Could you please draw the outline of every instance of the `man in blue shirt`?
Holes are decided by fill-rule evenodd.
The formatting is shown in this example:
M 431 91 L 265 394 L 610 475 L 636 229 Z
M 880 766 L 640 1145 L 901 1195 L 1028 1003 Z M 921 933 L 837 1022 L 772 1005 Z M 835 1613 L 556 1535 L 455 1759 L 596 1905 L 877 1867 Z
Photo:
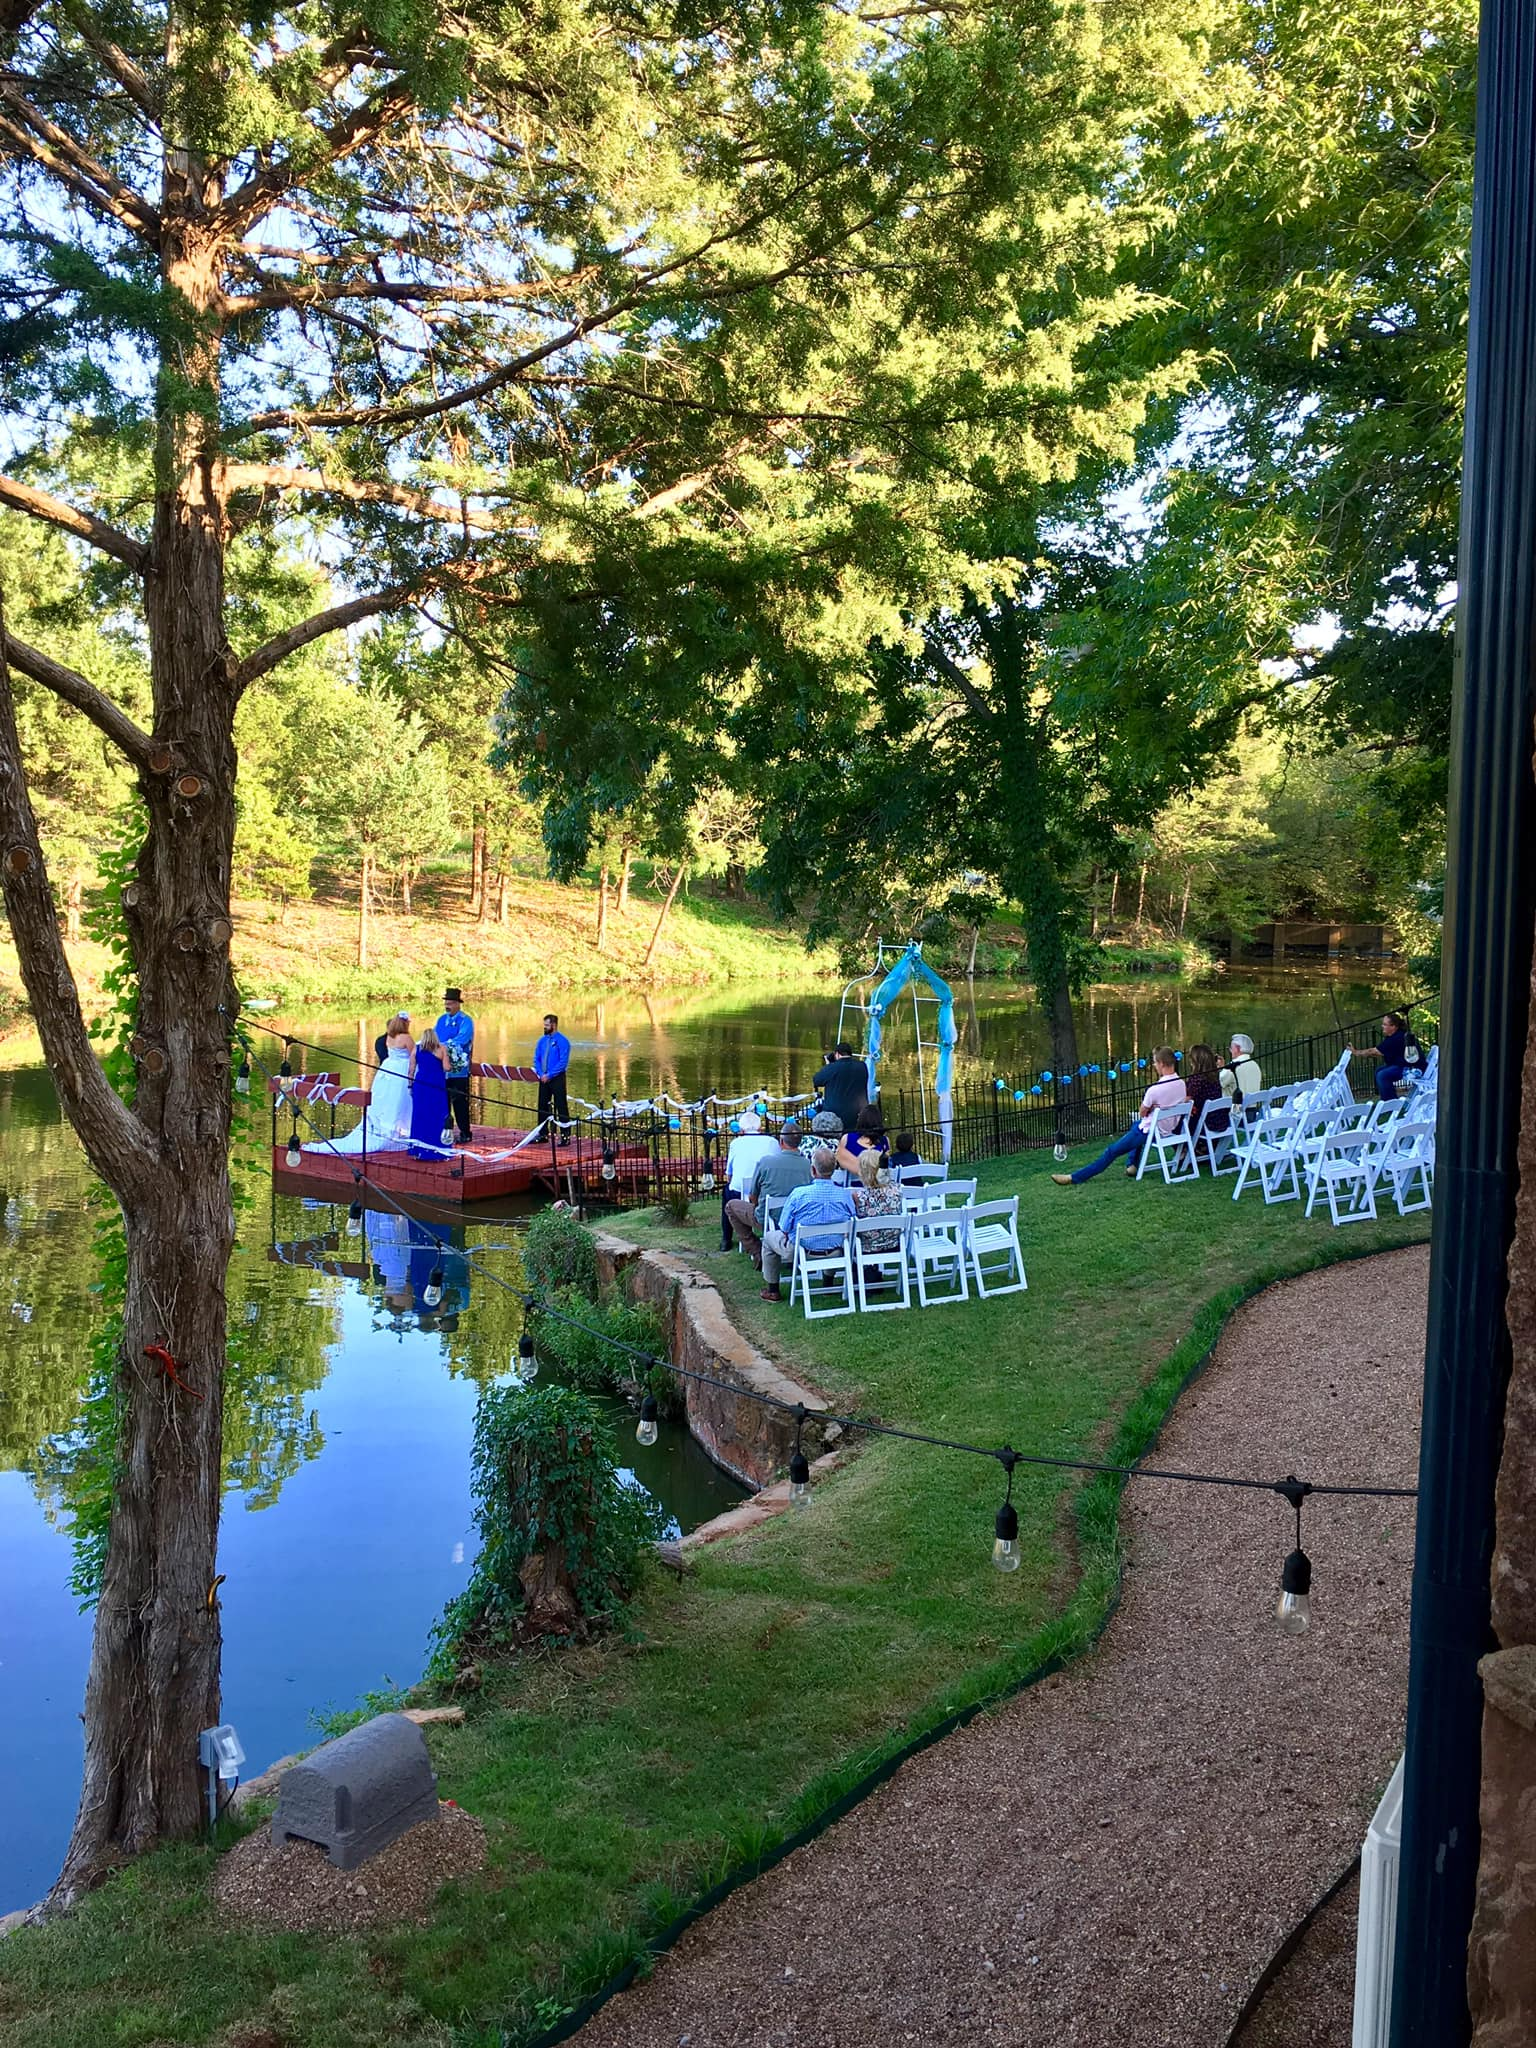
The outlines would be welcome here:
M 534 1070 L 539 1082 L 537 1114 L 540 1124 L 553 1115 L 563 1127 L 570 1122 L 566 1077 L 571 1049 L 569 1039 L 558 1030 L 558 1016 L 550 1012 L 543 1018 L 543 1032 L 534 1049 Z M 569 1142 L 569 1132 L 563 1128 L 557 1133 L 561 1145 Z
M 447 1086 L 450 1113 L 456 1127 L 456 1144 L 468 1144 L 471 1140 L 469 1097 L 473 1052 L 474 1020 L 462 1007 L 462 991 L 457 987 L 448 987 L 444 993 L 445 1010 L 434 1027 L 438 1038 L 448 1053 Z
M 832 1182 L 837 1163 L 834 1152 L 823 1147 L 811 1157 L 813 1180 L 791 1190 L 779 1214 L 778 1228 L 792 1247 L 797 1226 L 801 1231 L 807 1250 L 814 1253 L 834 1248 L 836 1241 L 813 1233 L 809 1225 L 841 1225 L 856 1215 L 851 1191 Z M 765 1237 L 762 1252 L 763 1300 L 777 1301 L 783 1299 L 778 1285 L 782 1262 L 790 1253 L 780 1240 L 776 1249 Z

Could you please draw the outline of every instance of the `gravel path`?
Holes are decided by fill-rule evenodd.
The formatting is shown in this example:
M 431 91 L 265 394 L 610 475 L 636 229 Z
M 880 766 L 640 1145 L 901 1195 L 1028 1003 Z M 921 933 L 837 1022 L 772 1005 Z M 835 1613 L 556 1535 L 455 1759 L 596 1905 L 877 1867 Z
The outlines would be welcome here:
M 1096 1653 L 914 1759 L 853 1814 L 717 1909 L 662 1959 L 652 1980 L 610 2003 L 577 2037 L 589 2048 L 852 2048 L 862 2043 L 1007 2044 L 1007 2048 L 1219 2048 L 1268 1956 L 1353 1854 L 1400 1745 L 1406 1673 L 1412 1503 L 1322 1500 L 1307 1506 L 1303 1540 L 1314 1564 L 1313 1629 L 1303 1639 L 1282 1638 L 1272 1618 L 1281 1563 L 1293 1540 L 1290 1510 L 1276 1497 L 1132 1481 L 1122 1513 L 1131 1558 L 1122 1605 Z M 1156 1454 L 1161 1465 L 1392 1484 L 1414 1483 L 1428 1253 L 1417 1248 L 1311 1275 L 1268 1292 L 1235 1316 L 1210 1367 L 1181 1403 Z

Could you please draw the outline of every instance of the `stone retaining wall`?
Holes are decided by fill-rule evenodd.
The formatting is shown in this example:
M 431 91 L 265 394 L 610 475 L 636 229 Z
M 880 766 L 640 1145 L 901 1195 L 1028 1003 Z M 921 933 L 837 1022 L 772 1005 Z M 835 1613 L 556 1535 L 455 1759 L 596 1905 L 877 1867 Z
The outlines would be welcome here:
M 605 1291 L 624 1282 L 632 1300 L 654 1304 L 662 1311 L 671 1362 L 742 1387 L 743 1396 L 693 1380 L 683 1381 L 687 1424 L 692 1435 L 720 1467 L 755 1490 L 769 1487 L 785 1471 L 795 1438 L 794 1417 L 743 1395 L 750 1392 L 804 1407 L 813 1414 L 826 1408 L 824 1398 L 792 1379 L 752 1345 L 732 1323 L 720 1295 L 707 1276 L 678 1254 L 641 1249 L 607 1232 L 595 1231 L 599 1280 Z M 813 1458 L 826 1438 L 818 1427 L 807 1425 L 804 1448 Z

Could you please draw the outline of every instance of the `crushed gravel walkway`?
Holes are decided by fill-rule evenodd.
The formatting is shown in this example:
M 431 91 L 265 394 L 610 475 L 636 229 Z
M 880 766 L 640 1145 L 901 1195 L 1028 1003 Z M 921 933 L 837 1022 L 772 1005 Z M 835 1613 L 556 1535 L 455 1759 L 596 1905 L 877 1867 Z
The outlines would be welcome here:
M 1132 1481 L 1122 1511 L 1130 1559 L 1121 1607 L 1093 1655 L 917 1757 L 851 1815 L 708 1916 L 659 1962 L 654 1978 L 612 2002 L 577 2036 L 584 2048 L 850 2048 L 860 2044 L 1005 2044 L 1007 2048 L 1221 2048 L 1249 1990 L 1281 1939 L 1350 1860 L 1400 1746 L 1406 1678 L 1412 1502 L 1328 1499 L 1307 1504 L 1303 1538 L 1314 1567 L 1312 1632 L 1283 1638 L 1272 1619 L 1281 1563 L 1292 1542 L 1291 1512 L 1278 1497 Z M 1206 1373 L 1184 1397 L 1155 1455 L 1160 1465 L 1391 1484 L 1415 1483 L 1428 1252 L 1418 1247 L 1310 1275 L 1267 1292 L 1233 1318 Z

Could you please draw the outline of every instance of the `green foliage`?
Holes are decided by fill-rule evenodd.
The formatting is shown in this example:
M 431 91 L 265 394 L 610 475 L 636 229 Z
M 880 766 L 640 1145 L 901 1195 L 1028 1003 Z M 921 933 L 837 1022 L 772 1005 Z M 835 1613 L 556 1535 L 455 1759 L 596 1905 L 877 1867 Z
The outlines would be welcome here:
M 483 1389 L 477 1411 L 472 1462 L 472 1483 L 481 1547 L 470 1586 L 450 1607 L 438 1634 L 446 1645 L 464 1641 L 472 1631 L 507 1629 L 524 1606 L 519 1570 L 534 1553 L 555 1552 L 567 1570 L 583 1617 L 609 1618 L 618 1613 L 637 1583 L 645 1555 L 662 1530 L 661 1513 L 649 1496 L 620 1482 L 616 1442 L 596 1405 L 575 1389 L 545 1384 L 532 1387 L 512 1385 Z
M 653 1370 L 605 1338 L 665 1359 L 666 1337 L 661 1314 L 649 1304 L 631 1305 L 619 1300 L 598 1303 L 576 1286 L 560 1286 L 546 1292 L 546 1298 L 583 1328 L 533 1310 L 529 1320 L 541 1362 L 553 1366 L 562 1378 L 593 1392 L 616 1390 L 637 1382 L 648 1384 Z M 659 1375 L 671 1389 L 677 1383 L 665 1369 Z
M 573 1213 L 564 1209 L 544 1208 L 532 1216 L 523 1239 L 522 1256 L 529 1288 L 538 1295 L 552 1295 L 561 1290 L 574 1289 L 595 1301 L 598 1277 L 596 1251 L 592 1235 Z

